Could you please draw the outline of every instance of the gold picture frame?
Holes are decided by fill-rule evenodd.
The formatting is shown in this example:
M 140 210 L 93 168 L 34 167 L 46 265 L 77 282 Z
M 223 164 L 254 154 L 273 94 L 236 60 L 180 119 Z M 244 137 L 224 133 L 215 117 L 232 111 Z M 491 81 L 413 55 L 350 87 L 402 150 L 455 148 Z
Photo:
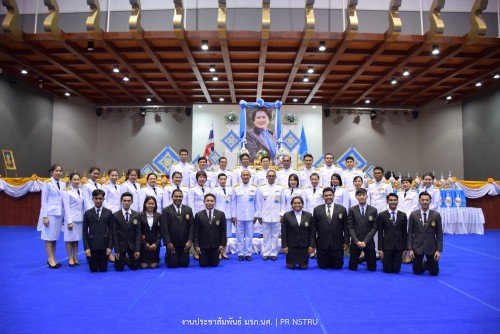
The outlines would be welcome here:
M 8 170 L 17 170 L 13 154 L 13 151 L 11 150 L 2 149 L 2 155 L 5 169 Z

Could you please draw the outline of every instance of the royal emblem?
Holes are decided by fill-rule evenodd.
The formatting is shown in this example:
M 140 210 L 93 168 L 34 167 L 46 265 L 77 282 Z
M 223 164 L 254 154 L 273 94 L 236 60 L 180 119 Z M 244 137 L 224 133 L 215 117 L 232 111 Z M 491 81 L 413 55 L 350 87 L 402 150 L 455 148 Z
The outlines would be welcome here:
M 432 221 L 431 224 L 432 227 L 435 227 L 436 224 L 435 221 Z
M 339 215 L 339 219 L 342 219 L 342 214 L 340 213 Z

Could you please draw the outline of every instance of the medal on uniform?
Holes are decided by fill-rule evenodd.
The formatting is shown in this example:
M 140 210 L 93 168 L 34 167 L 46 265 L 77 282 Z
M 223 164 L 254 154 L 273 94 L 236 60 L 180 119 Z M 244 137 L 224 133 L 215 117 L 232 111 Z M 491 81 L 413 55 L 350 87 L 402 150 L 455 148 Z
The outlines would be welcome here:
M 342 214 L 340 213 L 339 215 L 339 219 L 342 219 Z
M 432 221 L 431 224 L 432 227 L 435 227 L 436 223 L 435 225 L 435 221 Z
M 371 216 L 369 216 L 369 221 L 372 221 L 373 219 L 373 217 Z
M 189 219 L 189 215 L 190 214 L 186 213 L 186 216 L 185 216 L 187 220 Z
M 220 221 L 218 219 L 216 222 L 216 226 L 219 226 L 220 225 Z
M 309 227 L 309 224 L 306 220 L 305 225 L 305 227 Z
M 136 219 L 133 220 L 133 225 L 137 225 L 138 224 L 138 220 Z

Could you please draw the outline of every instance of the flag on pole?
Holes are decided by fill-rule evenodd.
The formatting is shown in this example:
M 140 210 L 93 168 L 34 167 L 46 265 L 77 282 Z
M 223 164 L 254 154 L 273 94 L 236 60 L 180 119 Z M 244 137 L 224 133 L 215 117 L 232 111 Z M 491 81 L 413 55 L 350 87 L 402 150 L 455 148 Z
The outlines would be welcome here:
M 300 159 L 303 160 L 304 155 L 308 153 L 308 148 L 305 133 L 304 126 L 302 123 L 302 127 L 300 139 L 300 144 L 298 152 Z
M 281 134 L 282 130 L 281 117 L 280 105 L 277 105 L 276 107 L 275 126 L 275 134 L 277 141 L 277 147 L 276 151 L 278 154 L 280 147 L 281 149 Z
M 210 166 L 213 163 L 208 158 L 214 151 L 214 136 L 213 123 L 210 131 L 208 139 L 203 155 L 207 159 Z

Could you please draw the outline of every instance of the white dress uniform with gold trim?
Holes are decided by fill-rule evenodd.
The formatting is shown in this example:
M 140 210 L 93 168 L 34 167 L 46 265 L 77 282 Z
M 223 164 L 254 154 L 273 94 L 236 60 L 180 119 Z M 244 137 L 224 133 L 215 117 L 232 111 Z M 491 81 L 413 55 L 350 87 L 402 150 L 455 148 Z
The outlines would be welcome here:
M 284 212 L 284 200 L 282 191 L 284 187 L 276 183 L 272 184 L 267 183 L 267 184 L 259 186 L 256 196 L 256 216 L 262 219 L 263 240 L 262 255 L 265 256 L 277 256 L 278 252 L 278 240 L 281 229 L 280 218 L 282 212 Z
M 293 174 L 297 174 L 295 175 L 299 176 L 299 174 L 297 170 L 291 167 L 287 169 L 282 169 L 276 172 L 276 182 L 286 188 L 288 188 L 288 181 L 289 175 Z
M 255 177 L 256 171 L 251 167 L 250 166 L 248 167 L 239 166 L 233 170 L 233 178 L 232 183 L 233 185 L 242 183 L 241 178 L 241 173 L 243 170 L 247 170 L 250 171 L 251 175 L 249 183 L 255 183 Z
M 188 188 L 191 186 L 190 183 L 191 173 L 195 170 L 194 166 L 189 163 L 185 162 L 187 163 L 178 162 L 173 165 L 172 166 L 169 173 L 171 179 L 174 172 L 180 172 L 183 176 L 181 184 L 187 186 Z
M 86 183 L 82 185 L 83 196 L 85 207 L 85 211 L 89 209 L 94 207 L 94 203 L 92 199 L 92 192 L 96 189 L 102 189 L 102 186 L 96 181 L 92 181 L 90 178 Z
M 64 222 L 63 228 L 64 236 L 64 241 L 72 242 L 73 241 L 78 241 L 82 239 L 82 227 L 83 221 L 84 207 L 83 190 L 80 188 L 75 188 L 71 186 L 63 192 L 64 200 L 67 201 L 67 207 L 69 207 L 69 213 L 71 217 L 71 221 L 73 226 L 71 231 L 68 228 L 68 223 Z
M 386 197 L 389 193 L 393 193 L 393 189 L 389 181 L 383 179 L 378 182 L 374 181 L 370 183 L 368 187 L 369 203 L 367 199 L 367 203 L 377 209 L 378 213 L 380 213 L 388 209 L 387 201 Z M 378 230 L 375 234 L 374 239 L 376 251 L 378 257 Z
M 200 211 L 205 210 L 204 200 L 204 196 L 212 191 L 211 190 L 206 184 L 202 187 L 200 185 L 196 184 L 197 185 L 193 186 L 189 189 L 188 200 L 188 205 L 192 210 L 194 215 Z
M 57 181 L 51 177 L 50 180 L 45 181 L 42 185 L 41 206 L 37 230 L 41 232 L 41 240 L 54 241 L 58 240 L 60 235 L 63 219 L 67 222 L 72 221 L 69 212 L 68 202 L 63 199 L 63 193 L 66 185 L 62 180 Z M 43 217 L 47 217 L 49 221 L 49 226 L 45 226 L 43 223 Z
M 304 211 L 310 212 L 312 214 L 316 206 L 324 204 L 323 195 L 323 187 L 319 185 L 315 188 L 312 187 L 312 186 L 305 189 L 305 195 L 306 199 L 304 207 Z
M 343 197 L 344 197 L 343 205 L 346 209 L 348 212 L 350 208 L 356 205 L 359 205 L 359 202 L 355 195 L 356 191 L 355 189 L 350 189 L 352 190 L 345 190 L 344 193 Z M 369 193 L 367 193 L 368 197 L 367 198 L 367 203 L 371 202 L 370 201 Z
M 298 174 L 300 182 L 299 186 L 304 189 L 308 188 L 307 187 L 311 186 L 310 177 L 311 174 L 314 173 L 318 173 L 319 176 L 319 168 L 312 168 L 308 169 L 304 167 L 304 168 L 299 170 Z
M 254 182 L 259 186 L 267 183 L 267 172 L 271 169 L 263 169 L 255 173 L 255 175 Z
M 342 179 L 343 185 L 346 189 L 350 190 L 355 188 L 353 181 L 356 176 L 360 176 L 362 179 L 362 184 L 364 184 L 364 174 L 362 170 L 355 167 L 351 169 L 347 169 L 343 170 L 341 175 Z
M 342 186 L 331 187 L 334 191 L 334 204 L 344 205 L 344 197 L 346 193 L 346 188 L 343 186 Z
M 238 255 L 249 256 L 253 253 L 253 241 L 254 225 L 253 220 L 256 215 L 256 201 L 257 185 L 249 183 L 245 184 L 235 184 L 233 190 L 231 199 L 232 205 L 232 212 L 231 217 L 235 217 L 237 219 L 236 230 L 236 234 L 238 246 Z M 258 222 L 255 224 L 261 226 Z
M 165 186 L 163 190 L 163 208 L 165 208 L 169 206 L 169 205 L 173 203 L 172 196 L 173 191 L 178 188 L 182 191 L 183 195 L 183 196 L 182 204 L 187 205 L 188 205 L 189 189 L 190 188 L 182 184 L 178 186 L 174 184 L 173 184 Z
M 136 183 L 132 183 L 131 181 L 127 180 L 121 185 L 120 190 L 120 203 L 121 201 L 121 195 L 126 192 L 127 192 L 131 193 L 133 197 L 133 201 L 131 206 L 130 208 L 135 211 L 140 212 L 142 211 L 142 206 L 140 206 L 140 197 L 139 195 L 141 187 L 140 184 Z
M 283 188 L 282 192 L 283 194 L 284 203 L 283 210 L 285 210 L 281 212 L 281 216 L 283 216 L 286 212 L 291 211 L 293 210 L 291 202 L 294 197 L 298 196 L 302 198 L 305 204 L 307 200 L 306 201 L 306 197 L 305 190 L 301 188 Z
M 212 186 L 212 175 L 213 173 L 205 169 L 204 171 L 207 175 L 207 180 L 205 184 L 205 186 L 209 187 L 210 189 Z M 199 171 L 192 171 L 190 177 L 190 187 L 197 185 L 196 174 Z M 194 212 L 193 214 L 195 214 Z
M 440 190 L 438 189 L 433 185 L 429 186 L 431 187 L 426 188 L 423 185 L 420 189 L 419 194 L 424 191 L 428 192 L 431 196 L 431 202 L 429 208 L 431 210 L 437 211 L 441 204 L 442 199 Z
M 145 187 L 141 189 L 139 193 L 139 204 L 141 208 L 141 212 L 142 211 L 145 199 L 148 196 L 153 196 L 156 198 L 157 206 L 157 212 L 161 213 L 161 212 L 163 208 L 163 188 L 158 186 L 154 187 L 154 190 L 149 184 Z
M 211 193 L 215 195 L 216 199 L 215 208 L 219 210 L 224 212 L 226 219 L 227 228 L 226 231 L 226 235 L 228 238 L 232 236 L 233 231 L 232 216 L 232 200 L 231 202 L 233 192 L 233 188 L 228 186 L 225 187 L 217 186 L 211 189 Z
M 228 186 L 232 186 L 233 172 L 229 170 L 220 170 L 219 168 L 219 170 L 211 172 L 211 180 L 210 184 L 212 187 L 219 186 L 220 186 L 218 179 L 219 174 L 224 173 L 227 177 L 227 181 L 226 185 Z
M 104 185 L 103 186 L 103 191 L 105 191 L 105 197 L 104 199 L 103 206 L 107 208 L 113 212 L 113 213 L 120 210 L 121 208 L 120 191 L 121 185 L 117 184 L 108 183 Z
M 398 205 L 397 209 L 407 214 L 408 220 L 411 213 L 412 212 L 419 209 L 419 202 L 418 198 L 419 194 L 414 190 L 412 189 L 407 190 L 409 191 L 401 190 L 397 192 L 398 198 Z
M 333 164 L 329 167 L 325 165 L 320 168 L 319 172 L 320 178 L 320 182 L 319 184 L 324 187 L 329 187 L 331 184 L 331 178 L 332 174 L 336 173 L 340 175 L 342 179 L 342 168 L 339 167 Z

